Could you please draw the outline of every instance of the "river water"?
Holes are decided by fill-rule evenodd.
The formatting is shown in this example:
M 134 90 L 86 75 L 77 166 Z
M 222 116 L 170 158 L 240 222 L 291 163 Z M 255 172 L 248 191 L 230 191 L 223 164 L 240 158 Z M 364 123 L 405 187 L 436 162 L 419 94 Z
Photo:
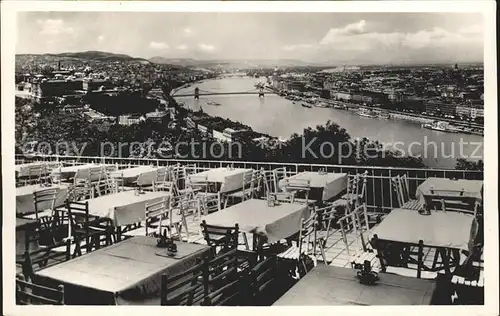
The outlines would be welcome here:
M 301 106 L 300 102 L 293 103 L 280 96 L 268 94 L 264 98 L 260 98 L 256 95 L 240 95 L 200 96 L 199 101 L 191 97 L 178 97 L 177 99 L 193 110 L 203 109 L 207 114 L 231 119 L 250 126 L 256 131 L 283 138 L 287 138 L 294 133 L 302 133 L 303 129 L 323 125 L 330 120 L 345 128 L 353 138 L 364 137 L 384 143 L 388 148 L 395 147 L 413 155 L 421 157 L 427 166 L 438 168 L 455 168 L 456 158 L 465 158 L 473 160 L 483 159 L 483 137 L 475 135 L 456 134 L 429 130 L 421 127 L 420 124 L 394 119 L 377 119 L 362 117 L 351 111 L 319 107 L 306 108 Z M 193 93 L 196 87 L 203 91 L 224 92 L 237 92 L 253 90 L 255 84 L 263 79 L 244 77 L 242 78 L 228 78 L 207 80 L 196 83 L 189 87 L 179 90 L 175 94 L 182 94 Z M 222 104 L 220 106 L 208 105 L 209 100 Z

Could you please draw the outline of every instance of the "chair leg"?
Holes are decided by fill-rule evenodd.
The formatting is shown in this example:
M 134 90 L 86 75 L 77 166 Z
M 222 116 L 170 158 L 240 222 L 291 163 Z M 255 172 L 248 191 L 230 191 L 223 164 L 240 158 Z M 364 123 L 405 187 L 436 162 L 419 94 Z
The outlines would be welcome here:
M 245 232 L 242 232 L 242 236 L 244 241 L 244 243 L 246 250 L 250 250 L 248 240 Z

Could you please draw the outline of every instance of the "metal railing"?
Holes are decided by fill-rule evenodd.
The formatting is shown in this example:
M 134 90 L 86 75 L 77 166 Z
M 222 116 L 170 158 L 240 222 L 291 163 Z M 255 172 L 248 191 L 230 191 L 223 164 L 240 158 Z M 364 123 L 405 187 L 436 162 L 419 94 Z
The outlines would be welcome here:
M 38 160 L 45 161 L 58 161 L 71 164 L 82 164 L 93 163 L 114 164 L 126 166 L 145 165 L 166 166 L 179 164 L 184 165 L 195 165 L 197 170 L 203 170 L 221 167 L 246 168 L 270 170 L 282 167 L 286 168 L 288 176 L 305 171 L 312 171 L 316 172 L 322 169 L 328 172 L 354 174 L 367 172 L 367 183 L 366 188 L 367 196 L 366 204 L 369 212 L 388 212 L 398 206 L 398 201 L 391 182 L 391 178 L 397 175 L 406 175 L 409 183 L 409 191 L 411 195 L 423 181 L 430 177 L 475 180 L 483 180 L 484 175 L 482 171 L 442 169 L 366 166 L 346 165 L 307 164 L 299 163 L 262 162 L 240 161 L 189 160 L 181 159 L 130 158 L 87 156 L 38 155 L 30 158 L 22 155 L 16 155 L 16 163 L 22 161 L 26 162 Z

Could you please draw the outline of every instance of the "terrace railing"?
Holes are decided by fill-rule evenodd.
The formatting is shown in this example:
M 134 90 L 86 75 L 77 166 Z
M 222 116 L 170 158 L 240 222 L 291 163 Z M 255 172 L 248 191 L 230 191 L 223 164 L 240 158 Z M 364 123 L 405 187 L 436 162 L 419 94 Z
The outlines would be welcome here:
M 184 165 L 195 165 L 197 170 L 203 170 L 221 167 L 246 168 L 270 170 L 282 167 L 286 168 L 288 176 L 305 171 L 318 171 L 323 168 L 326 172 L 354 174 L 367 172 L 367 185 L 366 189 L 367 195 L 366 205 L 369 212 L 388 212 L 398 206 L 397 197 L 392 187 L 391 178 L 397 175 L 406 175 L 409 182 L 409 191 L 412 196 L 418 186 L 426 179 L 430 177 L 476 180 L 483 180 L 484 175 L 482 171 L 423 168 L 385 167 L 374 166 L 340 165 L 311 164 L 295 163 L 265 162 L 197 160 L 175 159 L 133 158 L 102 157 L 92 156 L 70 156 L 52 155 L 29 157 L 18 155 L 15 163 L 23 161 L 27 162 L 36 160 L 49 161 L 58 161 L 70 164 L 82 164 L 93 163 L 114 164 L 126 166 L 145 165 L 166 166 L 179 164 Z

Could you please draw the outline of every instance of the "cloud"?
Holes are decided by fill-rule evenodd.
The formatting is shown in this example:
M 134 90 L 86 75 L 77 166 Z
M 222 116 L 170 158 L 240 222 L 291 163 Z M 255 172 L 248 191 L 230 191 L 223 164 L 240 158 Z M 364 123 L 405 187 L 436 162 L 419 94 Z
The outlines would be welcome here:
M 101 35 L 100 34 L 97 38 L 98 41 L 101 42 L 105 40 L 105 36 Z
M 47 19 L 43 20 L 37 20 L 38 25 L 39 23 L 40 29 L 40 34 L 44 35 L 55 36 L 65 34 L 75 34 L 76 32 L 74 28 L 70 26 L 66 25 L 66 23 L 61 19 Z
M 193 30 L 190 28 L 188 27 L 184 29 L 183 32 L 186 37 L 188 37 L 192 35 L 193 35 Z
M 321 46 L 333 47 L 337 50 L 367 52 L 371 52 L 376 53 L 378 49 L 390 50 L 391 49 L 397 50 L 402 48 L 413 49 L 430 49 L 443 47 L 448 48 L 466 47 L 472 44 L 478 44 L 482 42 L 482 38 L 478 37 L 470 36 L 470 34 L 478 34 L 482 28 L 476 25 L 465 27 L 456 31 L 451 31 L 436 27 L 407 33 L 399 32 L 378 32 L 369 30 L 365 21 L 361 21 L 347 25 L 341 28 L 334 28 L 330 29 L 320 42 Z
M 197 46 L 202 50 L 206 52 L 211 52 L 215 50 L 215 47 L 212 45 L 202 43 Z
M 161 42 L 151 41 L 149 45 L 150 48 L 158 50 L 164 50 L 169 48 L 169 45 L 167 43 L 163 42 Z
M 180 45 L 179 45 L 175 48 L 178 50 L 186 50 L 188 48 L 187 45 L 182 44 Z
M 301 49 L 306 49 L 313 48 L 314 46 L 310 44 L 291 44 L 293 45 L 288 45 L 282 46 L 282 49 L 288 51 L 293 51 Z

